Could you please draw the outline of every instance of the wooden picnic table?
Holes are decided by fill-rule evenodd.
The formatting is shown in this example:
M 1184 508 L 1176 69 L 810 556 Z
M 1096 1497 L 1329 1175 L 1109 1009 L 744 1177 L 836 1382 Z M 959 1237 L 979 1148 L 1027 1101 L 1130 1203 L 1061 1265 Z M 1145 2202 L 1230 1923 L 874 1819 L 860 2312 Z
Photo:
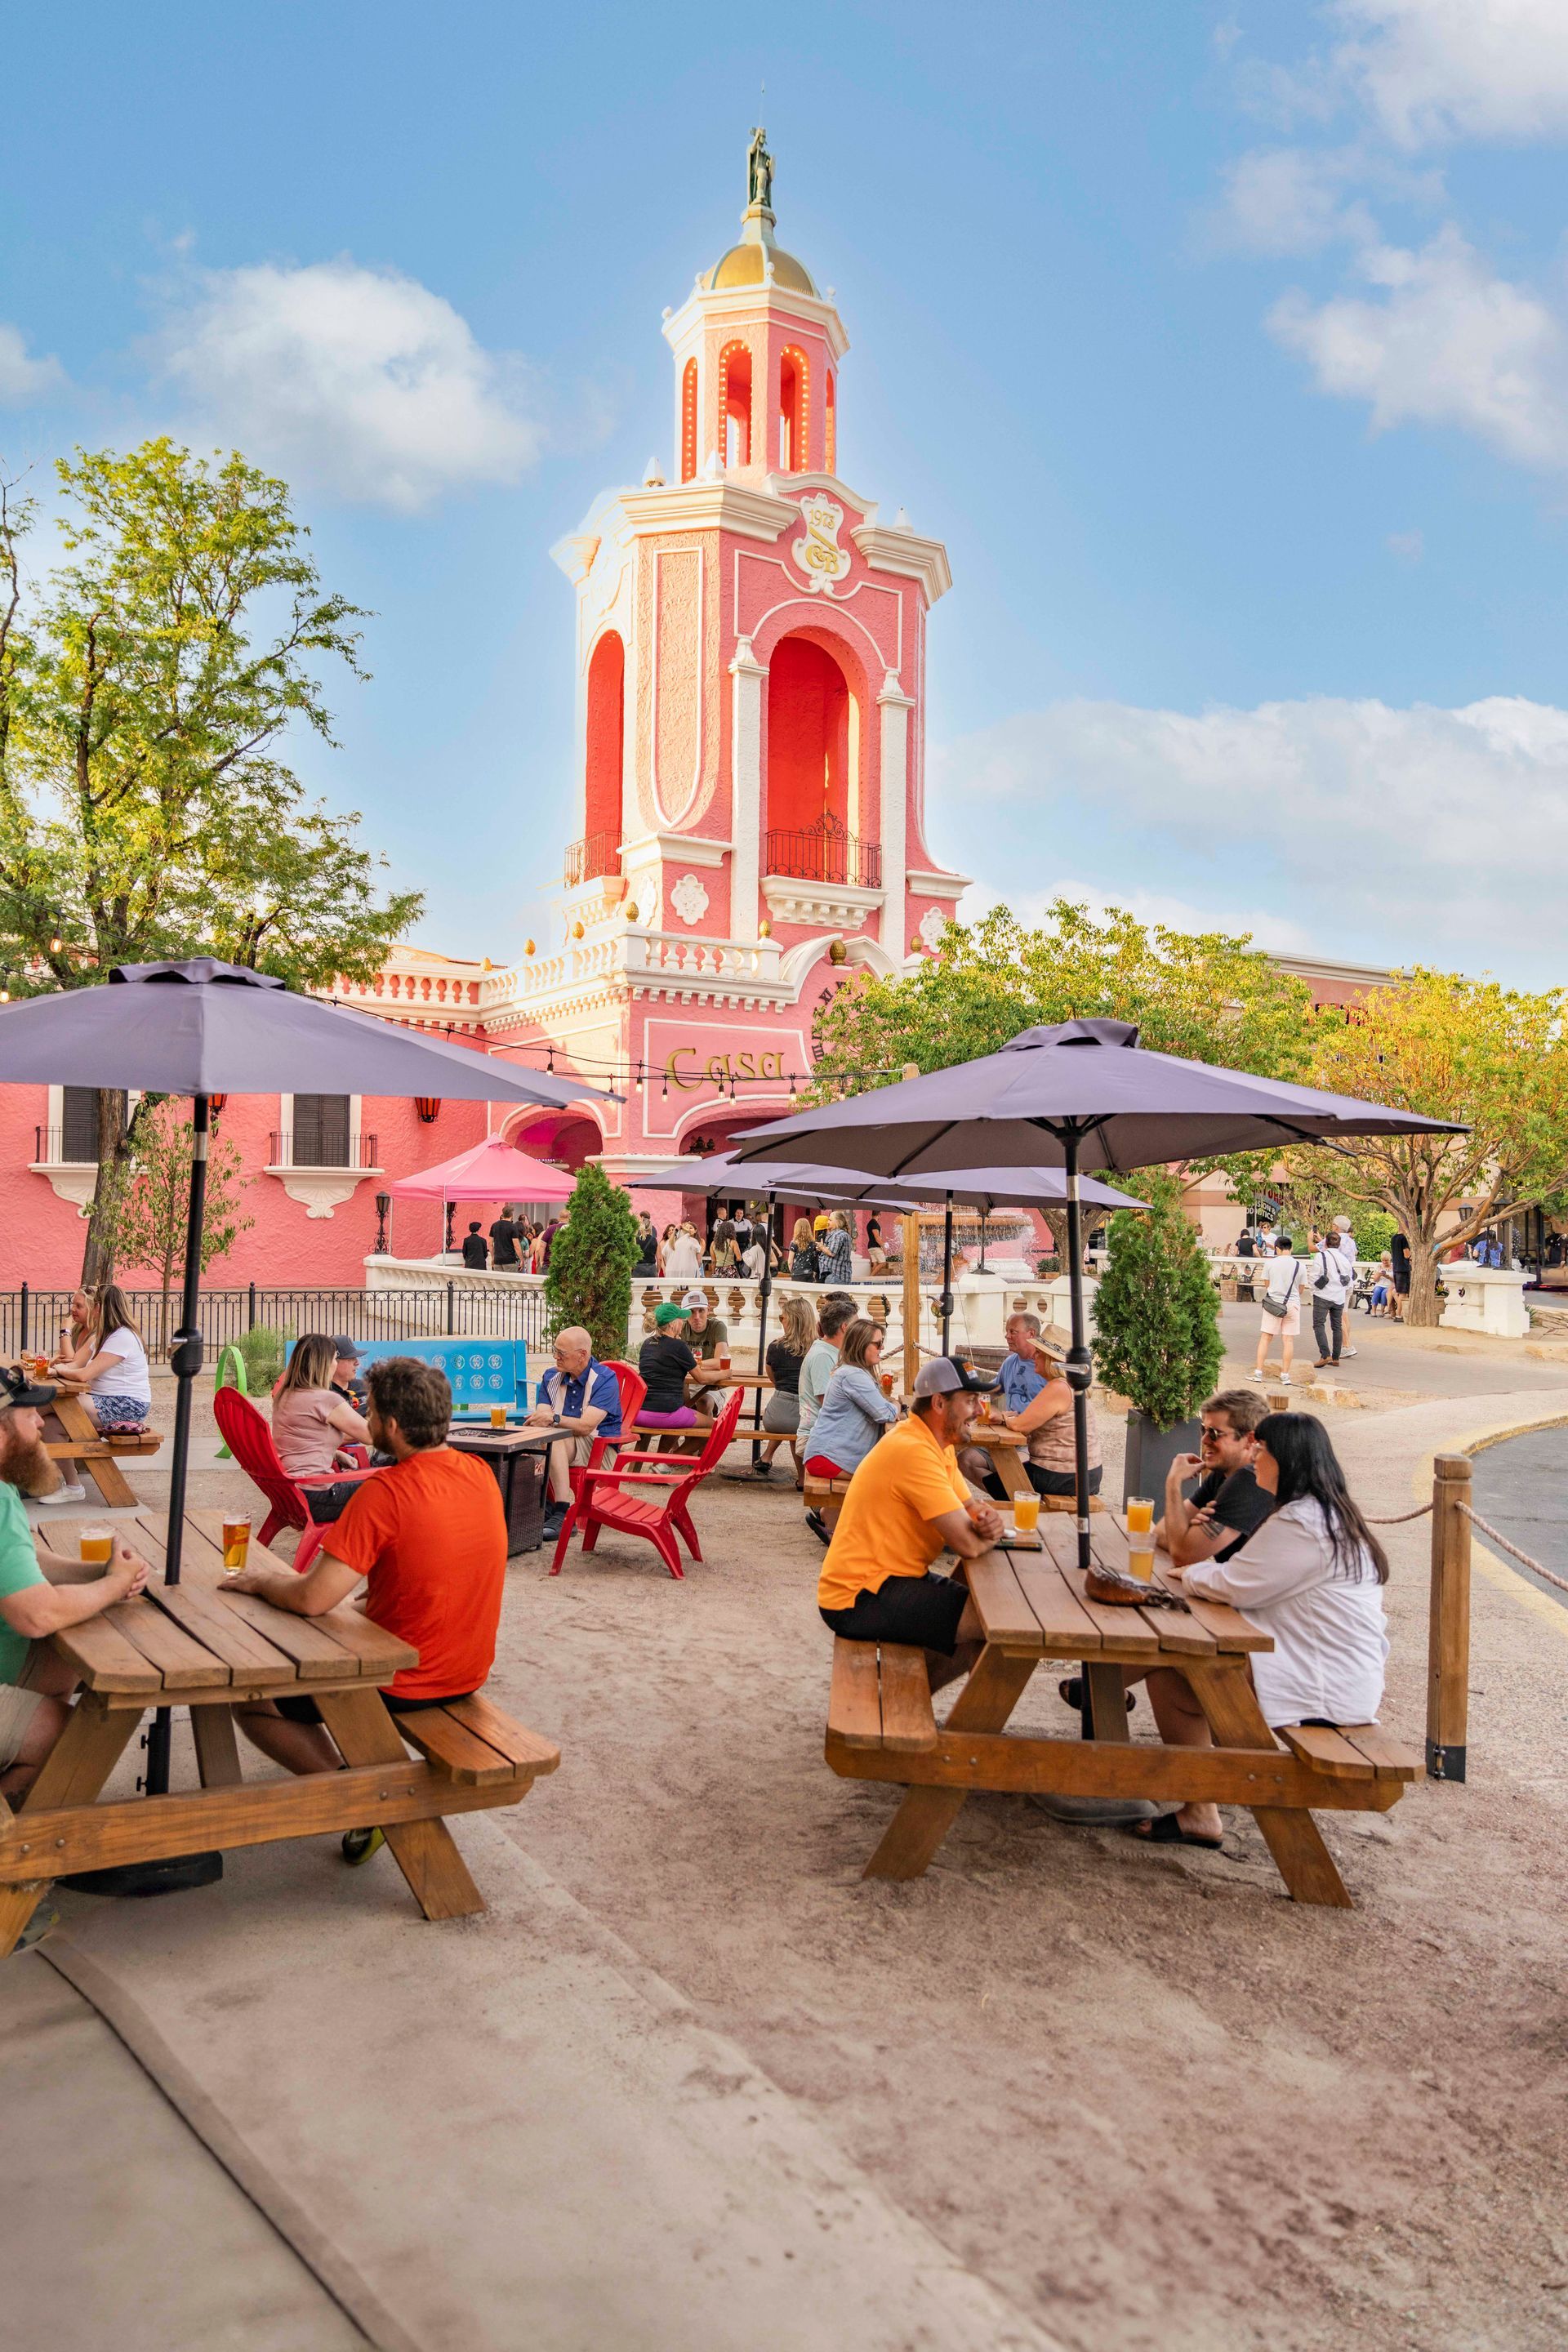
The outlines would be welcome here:
M 43 1412 L 43 1440 L 47 1454 L 55 1461 L 79 1461 L 87 1477 L 96 1486 L 105 1507 L 135 1507 L 139 1500 L 120 1467 L 120 1457 L 153 1454 L 162 1447 L 163 1438 L 156 1431 L 136 1438 L 112 1439 L 102 1437 L 81 1395 L 61 1389 Z
M 181 1583 L 170 1588 L 155 1571 L 143 1595 L 51 1636 L 52 1648 L 79 1674 L 83 1688 L 66 1727 L 16 1816 L 0 1804 L 0 1958 L 9 1952 L 51 1879 L 104 1866 L 377 1825 L 426 1918 L 449 1918 L 484 1910 L 485 1905 L 441 1817 L 521 1801 L 537 1775 L 555 1769 L 560 1752 L 478 1696 L 394 1719 L 378 1688 L 418 1654 L 348 1604 L 311 1619 L 278 1610 L 258 1597 L 222 1590 L 222 1514 L 195 1509 L 185 1516 Z M 241 1702 L 289 1696 L 312 1697 L 348 1769 L 244 1785 L 232 1707 Z M 95 1801 L 148 1707 L 190 1708 L 201 1790 L 100 1803 Z M 143 1511 L 127 1534 L 156 1572 L 163 1562 L 166 1517 Z M 46 1533 L 55 1547 L 69 1549 L 89 1520 L 52 1521 Z M 289 1562 L 251 1540 L 251 1561 L 287 1570 Z
M 1027 1437 L 978 1417 L 969 1424 L 962 1442 L 989 1453 L 996 1475 L 1009 1496 L 1031 1494 L 1035 1491 L 1025 1469 Z
M 984 1630 L 984 1646 L 943 1727 L 936 1726 L 921 1650 L 837 1641 L 826 1759 L 841 1775 L 907 1783 L 907 1792 L 865 1874 L 907 1880 L 925 1871 L 972 1790 L 1240 1805 L 1250 1810 L 1294 1899 L 1348 1907 L 1351 1901 L 1313 1819 L 1312 1810 L 1388 1811 L 1415 1776 L 1420 1759 L 1373 1727 L 1273 1734 L 1265 1723 L 1247 1665 L 1249 1654 L 1273 1648 L 1272 1638 L 1231 1607 L 1193 1596 L 1183 1610 L 1099 1604 L 1087 1598 L 1071 1525 L 1041 1517 L 1037 1548 L 1017 1538 L 966 1564 L 969 1587 Z M 1122 1668 L 1180 1665 L 1211 1727 L 1212 1748 L 1188 1748 L 1131 1738 Z M 1005 1727 L 1037 1668 L 1058 1660 L 1082 1662 L 1090 1738 L 1005 1735 Z M 1098 1561 L 1125 1569 L 1129 1550 L 1124 1526 L 1108 1513 L 1095 1526 L 1091 1548 Z M 1156 1554 L 1154 1587 L 1164 1589 L 1168 1558 Z

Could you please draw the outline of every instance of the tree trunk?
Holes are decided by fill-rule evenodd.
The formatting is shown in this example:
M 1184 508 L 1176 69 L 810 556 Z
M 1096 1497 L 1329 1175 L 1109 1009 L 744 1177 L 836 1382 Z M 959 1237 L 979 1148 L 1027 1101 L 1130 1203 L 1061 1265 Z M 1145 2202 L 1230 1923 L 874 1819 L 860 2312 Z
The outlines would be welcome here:
M 124 1090 L 98 1089 L 98 1177 L 88 1224 L 81 1276 L 81 1287 L 89 1290 L 113 1280 L 120 1204 L 130 1169 L 132 1137 Z
M 1411 1262 L 1410 1289 L 1404 1320 L 1412 1328 L 1430 1328 L 1439 1324 L 1440 1304 L 1437 1286 L 1438 1262 L 1436 1251 L 1432 1243 L 1417 1235 L 1410 1235 Z

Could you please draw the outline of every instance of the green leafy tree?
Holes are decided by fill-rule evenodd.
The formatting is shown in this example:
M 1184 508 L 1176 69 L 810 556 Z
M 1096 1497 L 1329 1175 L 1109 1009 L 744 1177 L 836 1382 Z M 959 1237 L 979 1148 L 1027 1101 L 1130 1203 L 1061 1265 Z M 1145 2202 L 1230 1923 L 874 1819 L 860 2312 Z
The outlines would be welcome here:
M 289 730 L 333 741 L 320 671 L 336 662 L 359 677 L 359 608 L 322 588 L 284 485 L 233 455 L 202 458 L 161 437 L 126 454 L 81 452 L 56 467 L 64 499 L 60 563 L 34 589 L 21 559 L 34 504 L 0 490 L 0 968 L 13 994 L 94 984 L 116 963 L 208 954 L 276 973 L 298 988 L 371 975 L 421 908 L 417 893 L 383 893 L 376 859 L 357 843 L 357 818 L 310 803 L 283 754 Z M 122 1094 L 104 1089 L 99 1097 L 99 1175 L 82 1278 L 101 1280 L 111 1271 L 114 1225 L 136 1139 Z
M 182 1102 L 160 1098 L 138 1119 L 130 1177 L 119 1196 L 113 1243 L 118 1255 L 129 1266 L 150 1269 L 158 1278 L 162 1293 L 159 1346 L 166 1353 L 171 1331 L 171 1298 L 177 1273 L 183 1275 L 188 1213 L 194 1126 Z M 239 1204 L 244 1166 L 237 1147 L 216 1133 L 210 1139 L 200 1258 L 202 1270 L 230 1251 L 239 1235 L 255 1223 Z
M 950 925 L 939 953 L 906 976 L 856 975 L 821 1013 L 815 1091 L 820 1100 L 893 1081 L 907 1063 L 931 1072 L 998 1051 L 1020 1031 L 1076 1017 L 1108 1017 L 1137 1024 L 1142 1045 L 1154 1050 L 1274 1077 L 1302 1079 L 1310 1066 L 1316 1019 L 1306 982 L 1279 970 L 1246 937 L 1181 933 L 1113 908 L 1098 919 L 1083 906 L 1058 898 L 1040 929 L 1028 929 L 1005 908 L 994 908 L 977 926 Z M 1201 1162 L 1246 1181 L 1257 1172 L 1254 1158 Z M 1065 1263 L 1066 1212 L 1043 1212 Z
M 1191 1417 L 1212 1391 L 1223 1357 L 1216 1292 L 1199 1237 L 1182 1208 L 1180 1184 L 1164 1171 L 1142 1171 L 1139 1183 L 1151 1202 L 1147 1211 L 1118 1211 L 1110 1223 L 1108 1264 L 1097 1293 L 1095 1353 L 1101 1378 L 1163 1431 Z
M 590 1161 L 578 1173 L 563 1225 L 553 1238 L 544 1282 L 548 1328 L 552 1336 L 569 1326 L 581 1326 L 590 1333 L 595 1354 L 602 1359 L 619 1357 L 627 1344 L 633 1269 L 640 1254 L 637 1221 L 625 1190 L 613 1184 L 596 1163 Z
M 1351 1020 L 1329 1023 L 1318 1033 L 1311 1081 L 1324 1088 L 1465 1124 L 1465 1135 L 1378 1138 L 1292 1150 L 1284 1161 L 1289 1182 L 1334 1189 L 1354 1218 L 1359 1207 L 1384 1211 L 1408 1239 L 1412 1264 L 1406 1320 L 1428 1328 L 1438 1322 L 1438 1250 L 1472 1240 L 1505 1209 L 1536 1206 L 1568 1185 L 1568 1045 L 1563 1032 L 1568 996 L 1560 990 L 1524 994 L 1489 981 L 1417 968 L 1364 1000 Z

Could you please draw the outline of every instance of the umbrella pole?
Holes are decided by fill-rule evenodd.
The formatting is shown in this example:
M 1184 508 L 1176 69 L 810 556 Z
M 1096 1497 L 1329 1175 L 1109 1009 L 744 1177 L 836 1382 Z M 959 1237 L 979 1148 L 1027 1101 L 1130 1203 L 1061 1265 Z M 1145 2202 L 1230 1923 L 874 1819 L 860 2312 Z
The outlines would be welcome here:
M 942 1323 L 942 1352 L 944 1357 L 950 1354 L 951 1324 L 953 1307 L 952 1289 L 952 1196 L 950 1191 L 945 1197 L 943 1258 L 943 1286 L 940 1305 Z
M 1092 1364 L 1085 1339 L 1085 1308 L 1082 1280 L 1081 1212 L 1077 1136 L 1070 1133 L 1064 1138 L 1071 1340 L 1065 1369 L 1073 1397 L 1078 1566 L 1086 1570 L 1090 1565 L 1089 1526 L 1088 1392 L 1092 1378 Z
M 176 1381 L 174 1423 L 172 1442 L 164 1578 L 167 1584 L 177 1585 L 181 1580 L 184 1527 L 195 1381 L 202 1368 L 203 1348 L 199 1327 L 199 1287 L 210 1122 L 209 1097 L 198 1095 L 194 1101 L 193 1145 L 181 1321 L 170 1353 Z M 149 1794 L 166 1794 L 169 1782 L 171 1711 L 157 1710 L 149 1736 L 147 1782 Z
M 174 1334 L 170 1360 L 176 1384 L 163 1581 L 172 1587 L 180 1581 L 194 1383 L 202 1368 L 203 1347 L 199 1328 L 199 1286 L 210 1118 L 209 1097 L 198 1094 L 194 1102 L 193 1145 L 181 1327 Z M 212 1851 L 116 1865 L 70 1875 L 60 1882 L 77 1890 L 117 1897 L 138 1897 L 195 1887 L 216 1881 L 224 1874 L 221 1852 Z M 145 1791 L 151 1796 L 166 1796 L 169 1788 L 172 1716 L 168 1708 L 157 1709 L 146 1735 Z

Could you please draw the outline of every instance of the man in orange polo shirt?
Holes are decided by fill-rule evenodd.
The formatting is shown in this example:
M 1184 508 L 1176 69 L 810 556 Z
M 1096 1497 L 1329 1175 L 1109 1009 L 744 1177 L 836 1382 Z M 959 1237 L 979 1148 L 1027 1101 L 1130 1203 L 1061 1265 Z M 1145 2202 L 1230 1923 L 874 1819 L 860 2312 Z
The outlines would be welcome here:
M 224 1578 L 225 1589 L 258 1593 L 275 1606 L 308 1617 L 331 1610 L 366 1579 L 365 1612 L 373 1622 L 406 1641 L 418 1651 L 418 1664 L 400 1670 L 381 1695 L 395 1715 L 475 1693 L 485 1683 L 493 1663 L 506 1571 L 507 1531 L 498 1483 L 486 1463 L 446 1446 L 452 1409 L 449 1386 L 439 1368 L 410 1357 L 376 1361 L 369 1370 L 367 1415 L 373 1444 L 394 1459 L 354 1492 L 304 1576 L 258 1566 Z M 341 1761 L 312 1699 L 303 1696 L 250 1703 L 235 1710 L 250 1739 L 267 1755 L 299 1774 L 336 1769 Z M 381 1843 L 380 1832 L 350 1832 L 344 1853 L 356 1861 Z
M 994 1376 L 952 1359 L 937 1358 L 917 1375 L 910 1416 L 885 1434 L 855 1470 L 825 1559 L 817 1590 L 820 1613 L 832 1631 L 847 1639 L 905 1643 L 924 1648 L 933 1691 L 969 1671 L 979 1653 L 984 1633 L 966 1586 L 960 1579 L 935 1573 L 931 1563 L 946 1549 L 962 1559 L 978 1557 L 1001 1537 L 1004 1523 L 993 1506 L 974 1500 L 955 1453 L 978 1409 L 978 1397 L 1000 1385 Z

